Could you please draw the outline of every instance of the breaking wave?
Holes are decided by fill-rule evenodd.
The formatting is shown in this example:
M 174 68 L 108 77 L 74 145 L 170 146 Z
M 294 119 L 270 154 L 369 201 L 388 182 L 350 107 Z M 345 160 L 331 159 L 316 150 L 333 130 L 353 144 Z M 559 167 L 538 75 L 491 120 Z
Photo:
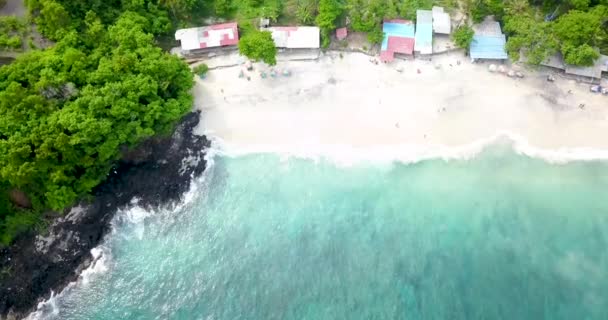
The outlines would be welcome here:
M 432 145 L 393 145 L 359 148 L 346 145 L 304 144 L 295 144 L 291 146 L 261 145 L 251 145 L 247 146 L 230 144 L 219 138 L 212 138 L 214 153 L 229 157 L 236 157 L 250 154 L 271 153 L 278 154 L 287 159 L 291 157 L 311 159 L 317 161 L 323 159 L 332 161 L 340 165 L 347 166 L 363 163 L 387 163 L 398 162 L 406 164 L 412 164 L 427 160 L 440 159 L 447 160 L 469 160 L 477 156 L 487 148 L 496 145 L 508 145 L 515 153 L 532 158 L 542 159 L 551 164 L 562 164 L 574 161 L 585 161 L 608 160 L 608 149 L 599 149 L 583 147 L 547 149 L 534 146 L 523 136 L 507 131 L 502 131 L 493 136 L 458 146 Z

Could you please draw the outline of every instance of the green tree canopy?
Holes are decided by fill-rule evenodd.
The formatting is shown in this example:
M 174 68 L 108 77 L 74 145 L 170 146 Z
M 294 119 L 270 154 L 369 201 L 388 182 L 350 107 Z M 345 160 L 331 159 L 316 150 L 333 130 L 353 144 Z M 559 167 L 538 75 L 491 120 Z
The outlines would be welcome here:
M 315 21 L 317 25 L 321 30 L 322 46 L 324 47 L 328 47 L 330 40 L 330 34 L 336 27 L 335 23 L 337 18 L 342 14 L 342 5 L 336 0 L 320 0 L 319 5 L 318 14 Z
M 276 58 L 277 50 L 270 32 L 266 31 L 251 31 L 241 38 L 238 45 L 240 53 L 252 60 L 257 61 L 262 61 L 270 65 L 276 65 Z
M 462 25 L 457 28 L 454 32 L 452 36 L 453 39 L 455 44 L 460 48 L 462 48 L 468 51 L 471 43 L 473 39 L 474 32 L 471 27 L 470 27 L 466 25 Z
M 594 60 L 598 58 L 599 54 L 593 47 L 603 47 L 608 41 L 608 32 L 606 24 L 608 17 L 608 7 L 601 5 L 595 7 L 589 11 L 585 11 L 573 10 L 560 17 L 556 22 L 554 28 L 555 34 L 560 41 L 562 54 L 566 63 L 577 65 L 592 65 Z
M 34 51 L 19 58 L 12 64 L 0 68 L 0 180 L 27 193 L 37 208 L 61 210 L 104 180 L 113 162 L 118 159 L 120 146 L 133 146 L 145 138 L 158 133 L 167 132 L 178 119 L 191 108 L 192 101 L 189 90 L 193 84 L 192 75 L 187 65 L 177 58 L 163 52 L 153 44 L 152 35 L 144 33 L 141 16 L 127 11 L 107 31 L 89 30 L 99 41 L 96 47 L 88 48 L 85 41 L 71 31 L 53 48 L 43 51 Z

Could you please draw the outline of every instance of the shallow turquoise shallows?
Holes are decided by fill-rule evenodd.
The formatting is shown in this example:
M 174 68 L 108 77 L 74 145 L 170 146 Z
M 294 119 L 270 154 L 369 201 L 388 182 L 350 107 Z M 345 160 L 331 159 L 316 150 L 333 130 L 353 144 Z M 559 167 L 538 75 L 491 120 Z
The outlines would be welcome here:
M 518 155 L 506 147 L 494 146 L 471 160 L 431 160 L 413 164 L 362 164 L 344 168 L 327 161 L 314 161 L 267 154 L 232 158 L 216 157 L 205 181 L 200 183 L 195 199 L 178 211 L 159 211 L 141 219 L 141 212 L 122 213 L 116 218 L 114 230 L 105 243 L 107 270 L 88 277 L 55 301 L 44 319 L 464 319 L 608 319 L 608 163 L 584 162 L 556 165 Z

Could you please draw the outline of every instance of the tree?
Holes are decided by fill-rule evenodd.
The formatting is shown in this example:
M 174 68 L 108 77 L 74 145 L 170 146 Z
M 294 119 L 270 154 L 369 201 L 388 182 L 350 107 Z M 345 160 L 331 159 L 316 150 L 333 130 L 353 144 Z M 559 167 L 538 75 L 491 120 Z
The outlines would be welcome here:
M 599 52 L 595 49 L 587 44 L 584 44 L 578 47 L 570 46 L 566 44 L 562 46 L 562 52 L 564 56 L 564 61 L 568 64 L 576 65 L 581 66 L 592 66 L 595 60 L 599 58 Z
M 197 66 L 192 69 L 193 73 L 200 76 L 204 76 L 208 72 L 209 68 L 207 64 L 201 63 L 203 64 L 201 64 Z
M 455 43 L 459 48 L 462 48 L 468 51 L 471 43 L 473 40 L 474 32 L 470 26 L 466 25 L 460 25 L 454 32 L 452 36 Z
M 561 44 L 560 48 L 566 63 L 576 65 L 589 65 L 593 64 L 593 60 L 597 59 L 598 54 L 592 47 L 599 47 L 608 42 L 608 32 L 604 26 L 606 18 L 608 15 L 608 7 L 600 5 L 587 12 L 577 10 L 573 10 L 560 17 L 555 23 L 554 29 L 555 33 Z
M 166 8 L 168 8 L 174 16 L 179 17 L 188 16 L 188 14 L 193 8 L 196 4 L 198 0 L 159 0 L 159 4 Z
M 503 0 L 474 0 L 471 7 L 471 14 L 474 22 L 478 23 L 482 21 L 486 16 L 493 15 L 496 19 L 501 20 L 503 16 L 504 12 L 504 4 Z
M 319 5 L 318 14 L 315 21 L 317 25 L 321 30 L 322 46 L 327 48 L 329 45 L 331 32 L 336 28 L 335 23 L 336 19 L 341 15 L 343 9 L 340 3 L 336 0 L 320 0 Z
M 299 0 L 297 4 L 296 17 L 299 23 L 305 24 L 309 24 L 314 23 L 318 4 L 316 0 Z
M 240 53 L 252 60 L 257 61 L 263 61 L 269 65 L 276 65 L 276 58 L 277 50 L 274 42 L 271 33 L 267 31 L 251 31 L 241 38 L 238 45 Z
M 535 65 L 539 64 L 559 50 L 559 42 L 554 33 L 553 28 L 551 23 L 534 17 L 528 10 L 521 8 L 517 9 L 511 8 L 509 10 L 512 14 L 505 17 L 504 31 L 509 35 L 506 47 L 510 57 L 515 60 L 519 60 L 520 56 L 520 51 L 525 51 L 527 63 Z
M 189 91 L 193 84 L 192 73 L 186 64 L 178 58 L 163 52 L 155 46 L 153 36 L 143 31 L 146 21 L 132 11 L 121 16 L 116 23 L 101 33 L 95 32 L 98 42 L 92 48 L 74 32 L 69 32 L 53 47 L 44 51 L 33 51 L 21 56 L 11 64 L 0 68 L 0 184 L 24 191 L 30 198 L 36 210 L 60 210 L 89 192 L 106 177 L 114 161 L 120 158 L 120 147 L 132 147 L 147 137 L 169 131 L 177 120 L 191 108 L 192 98 Z
M 51 40 L 60 40 L 70 25 L 70 18 L 68 13 L 62 5 L 55 1 L 47 0 L 42 3 L 40 14 L 35 20 L 41 32 Z
M 231 1 L 229 0 L 215 0 L 214 3 L 214 8 L 216 15 L 220 16 L 221 17 L 226 17 L 229 13 L 231 9 Z

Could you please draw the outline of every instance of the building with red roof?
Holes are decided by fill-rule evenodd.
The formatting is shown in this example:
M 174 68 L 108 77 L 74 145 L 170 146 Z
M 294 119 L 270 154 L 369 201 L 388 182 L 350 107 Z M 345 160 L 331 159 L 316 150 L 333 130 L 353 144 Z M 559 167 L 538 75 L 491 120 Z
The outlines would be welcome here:
M 348 35 L 347 28 L 345 27 L 341 28 L 338 28 L 336 31 L 336 36 L 338 40 L 344 40 L 347 36 Z
M 209 48 L 229 46 L 237 45 L 239 40 L 238 27 L 237 22 L 232 22 L 195 28 L 181 29 L 177 30 L 175 34 L 175 39 L 181 42 L 181 50 L 188 51 Z
M 413 55 L 415 43 L 415 27 L 412 21 L 406 20 L 395 19 L 384 21 L 383 28 L 384 38 L 381 46 L 380 59 L 384 62 L 390 62 L 394 60 L 395 54 Z

